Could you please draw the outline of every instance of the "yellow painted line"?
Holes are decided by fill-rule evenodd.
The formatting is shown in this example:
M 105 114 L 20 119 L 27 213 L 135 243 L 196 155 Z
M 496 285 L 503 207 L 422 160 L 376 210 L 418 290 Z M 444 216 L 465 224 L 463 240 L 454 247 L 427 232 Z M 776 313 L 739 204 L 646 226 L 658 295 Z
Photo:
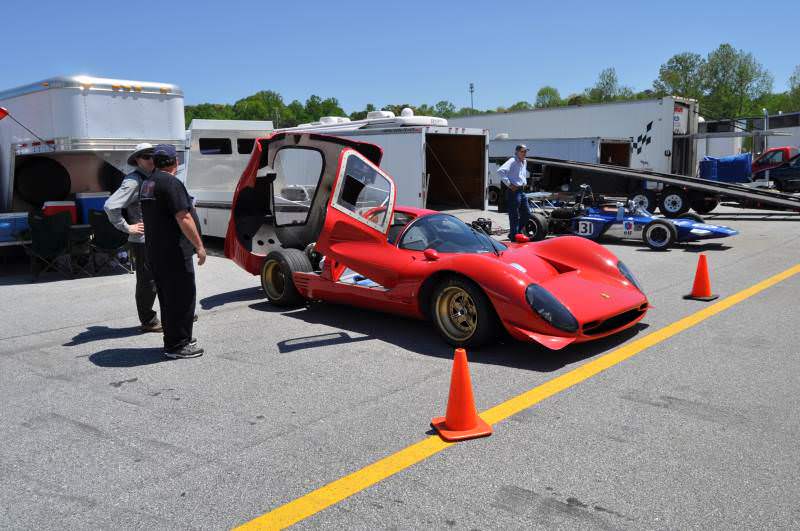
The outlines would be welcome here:
M 482 413 L 481 417 L 490 424 L 498 423 L 635 355 L 678 334 L 800 272 L 800 263 L 786 270 L 684 318 L 578 367 L 539 386 L 512 398 Z M 238 530 L 254 530 L 283 529 L 307 518 L 445 449 L 453 444 L 445 442 L 437 436 L 431 436 L 281 506 L 240 526 Z

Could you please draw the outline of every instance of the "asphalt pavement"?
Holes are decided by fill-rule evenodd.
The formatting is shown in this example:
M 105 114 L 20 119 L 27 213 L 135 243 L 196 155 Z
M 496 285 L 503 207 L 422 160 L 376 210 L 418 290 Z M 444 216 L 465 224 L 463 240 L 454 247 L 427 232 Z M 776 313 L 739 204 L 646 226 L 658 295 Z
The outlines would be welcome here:
M 0 275 L 0 529 L 219 529 L 235 527 L 430 436 L 429 419 L 445 412 L 452 353 L 429 324 L 352 308 L 318 303 L 288 312 L 266 303 L 257 280 L 220 256 L 198 269 L 198 315 L 194 333 L 207 352 L 199 359 L 167 361 L 158 334 L 138 334 L 131 274 L 66 280 L 51 275 L 32 285 L 25 274 Z M 299 522 L 297 528 L 612 529 L 709 529 L 796 528 L 800 525 L 800 452 L 797 441 L 800 430 L 800 333 L 796 307 L 800 292 L 800 275 L 794 275 L 495 425 L 492 437 L 465 442 L 445 449 Z M 478 411 L 483 411 L 706 308 L 710 304 L 686 300 L 700 251 L 708 257 L 714 291 L 727 298 L 800 263 L 800 215 L 724 208 L 706 220 L 738 228 L 738 236 L 713 243 L 684 245 L 660 254 L 635 243 L 605 242 L 637 274 L 653 306 L 639 326 L 618 336 L 556 352 L 509 340 L 468 354 Z

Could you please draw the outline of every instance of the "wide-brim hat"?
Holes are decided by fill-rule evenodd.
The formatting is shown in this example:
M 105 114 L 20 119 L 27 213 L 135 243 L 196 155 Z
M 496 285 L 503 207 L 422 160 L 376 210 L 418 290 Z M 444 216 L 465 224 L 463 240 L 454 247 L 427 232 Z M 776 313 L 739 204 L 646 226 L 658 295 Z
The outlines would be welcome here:
M 132 166 L 137 166 L 136 159 L 142 154 L 147 151 L 152 151 L 154 147 L 151 143 L 141 143 L 136 146 L 134 151 L 130 155 L 127 160 L 127 163 Z

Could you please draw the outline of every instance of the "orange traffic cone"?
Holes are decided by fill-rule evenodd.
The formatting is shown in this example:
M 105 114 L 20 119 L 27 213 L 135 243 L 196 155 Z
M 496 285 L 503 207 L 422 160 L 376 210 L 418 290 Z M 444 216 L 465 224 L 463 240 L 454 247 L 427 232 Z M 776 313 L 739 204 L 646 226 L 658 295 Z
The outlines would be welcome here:
M 432 418 L 431 425 L 445 441 L 458 441 L 491 435 L 493 431 L 491 427 L 478 416 L 474 400 L 465 349 L 458 348 L 455 352 L 449 395 L 445 417 Z
M 690 294 L 684 296 L 684 299 L 698 300 L 703 301 L 711 301 L 717 299 L 719 295 L 713 294 L 712 295 L 706 256 L 704 254 L 700 254 L 693 286 L 692 291 Z

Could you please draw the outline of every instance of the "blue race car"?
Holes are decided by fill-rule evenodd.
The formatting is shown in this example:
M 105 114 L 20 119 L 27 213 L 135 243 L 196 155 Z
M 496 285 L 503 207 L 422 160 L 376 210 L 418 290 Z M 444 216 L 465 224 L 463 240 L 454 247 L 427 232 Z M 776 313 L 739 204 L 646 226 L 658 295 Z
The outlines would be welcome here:
M 550 201 L 547 193 L 537 193 L 527 194 L 531 217 L 526 228 L 529 238 L 534 241 L 541 240 L 549 234 L 572 234 L 596 240 L 606 236 L 612 236 L 632 240 L 641 240 L 653 250 L 665 250 L 677 242 L 688 242 L 733 236 L 739 232 L 726 226 L 706 224 L 700 216 L 690 213 L 674 219 L 656 217 L 633 202 L 604 203 L 595 204 L 592 200 L 589 207 L 585 205 L 587 192 L 585 187 L 575 204 L 567 205 Z

